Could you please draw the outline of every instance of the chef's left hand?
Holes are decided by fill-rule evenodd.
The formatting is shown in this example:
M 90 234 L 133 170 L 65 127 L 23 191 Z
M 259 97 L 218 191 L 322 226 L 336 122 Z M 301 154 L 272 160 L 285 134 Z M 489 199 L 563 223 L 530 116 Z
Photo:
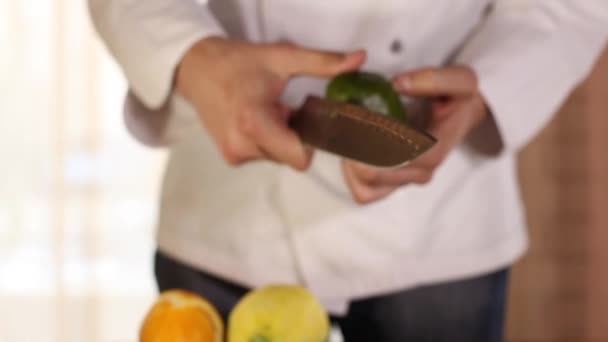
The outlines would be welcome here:
M 403 73 L 396 76 L 393 80 L 393 85 L 397 91 L 406 96 L 421 97 L 426 97 L 432 100 L 430 121 L 428 131 L 439 140 L 435 146 L 412 162 L 403 167 L 391 169 L 377 168 L 350 160 L 343 160 L 343 171 L 346 182 L 354 199 L 360 203 L 369 203 L 380 199 L 388 195 L 398 188 L 408 184 L 425 184 L 431 181 L 434 172 L 455 146 L 462 142 L 469 132 L 486 118 L 488 111 L 484 100 L 478 90 L 476 75 L 471 68 L 464 66 L 450 66 L 439 68 L 426 68 Z

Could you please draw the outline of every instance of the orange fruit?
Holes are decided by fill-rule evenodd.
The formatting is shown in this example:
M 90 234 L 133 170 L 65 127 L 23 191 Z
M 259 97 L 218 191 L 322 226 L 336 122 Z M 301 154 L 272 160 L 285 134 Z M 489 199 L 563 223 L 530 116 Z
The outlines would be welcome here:
M 140 342 L 171 342 L 175 341 L 186 342 L 223 342 L 223 323 L 216 309 L 207 301 L 198 295 L 182 290 L 170 290 L 162 293 L 147 314 L 140 331 Z

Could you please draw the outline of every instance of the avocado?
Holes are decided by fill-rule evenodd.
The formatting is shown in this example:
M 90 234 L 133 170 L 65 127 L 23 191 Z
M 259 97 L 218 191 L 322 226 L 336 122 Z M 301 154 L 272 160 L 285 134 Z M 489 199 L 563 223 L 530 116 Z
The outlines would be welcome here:
M 337 101 L 350 103 L 364 107 L 371 111 L 389 116 L 408 124 L 408 117 L 399 95 L 388 81 L 382 76 L 376 73 L 360 71 L 354 71 L 341 74 L 333 78 L 326 87 L 326 98 Z

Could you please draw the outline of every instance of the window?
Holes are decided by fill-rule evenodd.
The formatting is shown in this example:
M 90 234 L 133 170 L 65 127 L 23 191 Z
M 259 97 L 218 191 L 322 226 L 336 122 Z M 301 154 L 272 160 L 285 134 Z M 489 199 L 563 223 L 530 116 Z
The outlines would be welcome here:
M 119 70 L 96 37 L 89 20 L 85 1 L 47 1 L 21 0 L 0 2 L 0 145 L 0 337 L 0 341 L 136 341 L 140 321 L 156 295 L 152 269 L 156 206 L 165 157 L 165 151 L 145 148 L 131 138 L 124 127 L 121 111 L 125 82 Z

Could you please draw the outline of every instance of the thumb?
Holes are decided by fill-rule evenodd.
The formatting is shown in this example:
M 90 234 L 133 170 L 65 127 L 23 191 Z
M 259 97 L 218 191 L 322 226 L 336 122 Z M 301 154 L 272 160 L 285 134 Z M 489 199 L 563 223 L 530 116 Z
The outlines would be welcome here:
M 346 54 L 306 49 L 290 46 L 283 46 L 277 48 L 271 61 L 272 65 L 283 77 L 287 78 L 299 75 L 305 75 L 323 78 L 330 78 L 338 74 L 358 69 L 365 61 L 367 53 L 363 50 L 358 50 L 354 52 Z

